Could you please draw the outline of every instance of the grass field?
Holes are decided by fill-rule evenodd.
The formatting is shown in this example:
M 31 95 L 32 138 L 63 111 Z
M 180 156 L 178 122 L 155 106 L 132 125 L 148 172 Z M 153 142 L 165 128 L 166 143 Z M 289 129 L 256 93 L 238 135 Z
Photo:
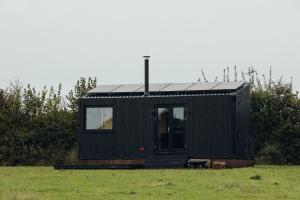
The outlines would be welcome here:
M 300 199 L 300 167 L 276 166 L 258 166 L 254 168 L 215 170 L 190 170 L 186 169 L 170 170 L 99 170 L 63 171 L 57 171 L 50 167 L 4 167 L 0 168 L 0 199 L 40 199 L 44 200 L 51 199 L 57 200 L 62 199 L 115 199 L 119 200 L 126 199 L 176 199 L 180 200 L 191 199 L 291 199 Z

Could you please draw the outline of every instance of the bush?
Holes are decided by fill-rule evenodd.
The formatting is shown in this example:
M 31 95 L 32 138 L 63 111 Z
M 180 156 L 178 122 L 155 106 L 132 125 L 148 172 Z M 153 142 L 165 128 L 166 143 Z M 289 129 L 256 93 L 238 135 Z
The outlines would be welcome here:
M 96 86 L 96 79 L 90 79 L 81 78 L 77 83 L 74 92 L 71 91 L 67 98 L 67 104 L 61 94 L 61 83 L 56 91 L 51 87 L 49 91 L 45 87 L 42 91 L 38 92 L 28 84 L 26 88 L 17 82 L 12 84 L 10 88 L 6 90 L 0 90 L 0 165 L 51 165 L 57 162 L 65 162 L 69 156 L 69 152 L 76 148 L 77 144 L 77 130 L 78 126 L 76 105 L 78 97 L 82 94 Z
M 277 145 L 273 145 L 267 144 L 258 152 L 256 157 L 257 161 L 257 163 L 262 164 L 281 164 L 285 163 L 284 157 L 281 152 L 279 147 Z
M 298 94 L 293 91 L 291 85 L 282 83 L 280 82 L 273 82 L 265 87 L 253 87 L 251 95 L 251 107 L 252 131 L 255 141 L 255 151 L 257 154 L 258 161 L 271 164 L 300 164 L 300 101 L 298 97 Z

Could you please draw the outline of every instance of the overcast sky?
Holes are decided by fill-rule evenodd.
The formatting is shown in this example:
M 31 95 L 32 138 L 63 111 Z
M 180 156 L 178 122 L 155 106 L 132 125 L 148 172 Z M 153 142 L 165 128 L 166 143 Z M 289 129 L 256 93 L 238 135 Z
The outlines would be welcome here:
M 187 82 L 196 81 L 201 74 L 202 67 L 208 79 L 213 80 L 216 75 L 222 78 L 222 69 L 227 66 L 237 65 L 240 71 L 250 66 L 254 67 L 261 73 L 266 73 L 272 65 L 274 77 L 279 78 L 282 74 L 287 81 L 293 76 L 295 89 L 300 90 L 300 0 L 209 0 L 205 1 L 197 0 L 153 0 L 149 1 L 137 0 L 94 0 L 0 0 L 0 88 L 6 88 L 11 80 L 18 79 L 25 83 L 31 83 L 35 86 L 52 85 L 57 86 L 60 81 L 66 90 L 71 89 L 77 79 L 81 76 L 96 76 L 101 84 L 126 83 L 143 83 L 143 55 L 151 55 L 150 66 L 150 82 Z

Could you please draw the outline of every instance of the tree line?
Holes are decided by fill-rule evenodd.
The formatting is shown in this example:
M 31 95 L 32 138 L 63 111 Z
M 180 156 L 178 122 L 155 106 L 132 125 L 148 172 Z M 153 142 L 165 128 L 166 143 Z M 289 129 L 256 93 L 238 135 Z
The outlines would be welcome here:
M 45 86 L 42 91 L 38 91 L 30 85 L 24 86 L 18 82 L 12 83 L 8 89 L 0 89 L 0 165 L 49 165 L 58 162 L 65 162 L 68 157 L 69 153 L 73 151 L 77 144 L 77 130 L 78 126 L 77 113 L 78 109 L 76 103 L 77 99 L 88 91 L 96 86 L 96 79 L 82 77 L 77 82 L 73 90 L 72 90 L 64 98 L 61 93 L 62 89 L 61 83 L 56 90 L 52 87 L 48 89 Z
M 8 165 L 12 166 L 21 165 L 51 165 L 56 162 L 70 162 L 70 159 L 76 160 L 75 152 L 77 147 L 78 111 L 77 102 L 78 98 L 97 85 L 97 80 L 91 77 L 87 78 L 82 77 L 76 83 L 73 89 L 66 95 L 62 95 L 62 86 L 60 83 L 57 89 L 44 87 L 40 92 L 30 85 L 24 86 L 17 81 L 12 84 L 6 89 L 0 89 L 0 165 Z M 229 68 L 224 69 L 223 74 L 223 81 L 248 81 L 251 85 L 251 129 L 254 136 L 256 158 L 258 162 L 269 164 L 300 164 L 300 100 L 297 92 L 293 89 L 292 82 L 287 83 L 281 79 L 277 81 L 273 81 L 271 69 L 268 79 L 263 75 L 260 77 L 252 67 L 246 73 L 242 72 L 239 78 L 235 66 L 232 78 Z M 202 70 L 202 77 L 197 81 L 203 81 L 208 82 Z M 214 81 L 219 81 L 217 76 Z

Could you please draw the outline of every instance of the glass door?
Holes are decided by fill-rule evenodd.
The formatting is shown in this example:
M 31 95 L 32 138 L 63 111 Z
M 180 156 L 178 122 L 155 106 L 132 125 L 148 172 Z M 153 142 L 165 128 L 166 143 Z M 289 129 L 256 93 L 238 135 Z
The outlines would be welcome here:
M 156 152 L 167 152 L 180 151 L 185 150 L 186 139 L 185 128 L 186 126 L 185 107 L 181 106 L 163 106 L 156 108 L 155 127 L 155 142 L 154 147 Z

